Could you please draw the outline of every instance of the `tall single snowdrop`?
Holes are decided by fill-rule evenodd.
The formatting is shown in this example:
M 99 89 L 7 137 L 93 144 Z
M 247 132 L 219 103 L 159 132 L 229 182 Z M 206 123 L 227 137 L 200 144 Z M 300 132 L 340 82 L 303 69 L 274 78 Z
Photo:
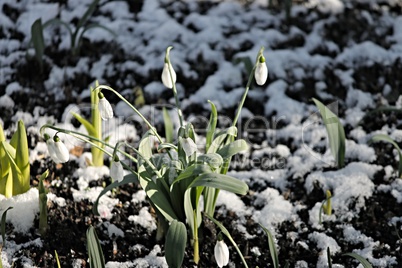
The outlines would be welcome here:
M 256 66 L 255 73 L 255 79 L 257 84 L 261 86 L 262 85 L 264 85 L 268 77 L 268 69 L 266 64 L 265 57 L 262 55 L 259 56 L 258 62 Z
M 111 105 L 107 99 L 104 96 L 102 92 L 100 92 L 98 93 L 99 101 L 98 105 L 99 109 L 100 115 L 103 120 L 107 120 L 113 118 L 113 110 Z

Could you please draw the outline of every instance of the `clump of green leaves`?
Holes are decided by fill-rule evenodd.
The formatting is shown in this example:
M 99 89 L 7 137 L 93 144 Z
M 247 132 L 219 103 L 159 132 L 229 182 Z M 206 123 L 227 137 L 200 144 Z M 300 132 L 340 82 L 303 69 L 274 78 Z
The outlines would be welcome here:
M 166 251 L 166 258 L 170 266 L 177 267 L 181 265 L 187 240 L 187 229 L 190 235 L 190 243 L 193 248 L 193 259 L 196 264 L 199 260 L 199 239 L 198 235 L 202 220 L 201 209 L 199 205 L 202 195 L 204 199 L 204 211 L 208 214 L 213 215 L 217 198 L 220 190 L 224 190 L 234 193 L 244 195 L 248 190 L 247 184 L 233 177 L 226 175 L 232 157 L 238 153 L 247 149 L 248 145 L 245 140 L 235 140 L 237 133 L 236 125 L 243 106 L 257 66 L 265 65 L 265 59 L 262 54 L 263 47 L 259 52 L 240 103 L 232 125 L 226 129 L 217 129 L 217 123 L 218 117 L 215 105 L 211 102 L 211 117 L 208 125 L 204 150 L 200 152 L 197 145 L 196 134 L 191 123 L 184 123 L 179 100 L 175 83 L 176 76 L 168 55 L 172 47 L 168 47 L 166 51 L 165 62 L 162 74 L 162 80 L 165 86 L 173 90 L 180 123 L 177 132 L 177 140 L 173 143 L 173 127 L 167 111 L 162 111 L 165 119 L 166 140 L 163 140 L 154 127 L 131 103 L 110 86 L 100 85 L 91 90 L 100 94 L 103 89 L 113 93 L 125 103 L 142 119 L 149 129 L 142 137 L 137 149 L 127 143 L 125 147 L 134 152 L 134 156 L 120 149 L 121 143 L 112 146 L 99 137 L 94 137 L 93 132 L 88 131 L 89 135 L 46 125 L 41 128 L 41 132 L 46 128 L 51 128 L 60 132 L 67 133 L 89 143 L 115 159 L 116 154 L 122 154 L 138 166 L 136 170 L 122 162 L 123 166 L 131 172 L 120 181 L 115 181 L 103 190 L 94 205 L 94 213 L 98 214 L 97 205 L 99 198 L 108 191 L 119 186 L 137 181 L 145 191 L 150 202 L 158 217 L 158 227 L 166 229 L 157 233 L 166 233 L 166 243 L 175 249 L 175 252 Z M 105 147 L 114 148 L 113 154 L 106 151 Z M 85 120 L 80 119 L 81 124 L 90 125 Z M 258 77 L 261 85 L 266 78 Z
M 337 115 L 333 113 L 330 109 L 318 100 L 314 98 L 312 99 L 319 110 L 325 126 L 327 131 L 329 142 L 331 152 L 335 159 L 338 168 L 342 168 L 344 166 L 345 150 L 345 134 L 343 126 L 340 121 Z
M 20 120 L 17 125 L 17 130 L 13 135 L 9 143 L 7 142 L 2 128 L 0 125 L 0 193 L 7 197 L 24 193 L 28 191 L 30 187 L 30 175 L 29 152 L 26 131 L 25 126 L 22 120 Z

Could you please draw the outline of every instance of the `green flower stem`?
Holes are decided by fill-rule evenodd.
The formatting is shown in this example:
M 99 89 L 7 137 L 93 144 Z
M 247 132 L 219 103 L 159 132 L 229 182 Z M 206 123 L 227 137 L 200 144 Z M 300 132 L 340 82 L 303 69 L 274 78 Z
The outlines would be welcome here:
M 258 53 L 255 63 L 251 72 L 249 75 L 249 77 L 244 94 L 243 95 L 239 105 L 238 108 L 236 115 L 232 124 L 232 126 L 236 126 L 238 120 L 240 116 L 241 112 L 243 106 L 248 93 L 250 87 L 253 79 L 254 78 L 254 74 L 257 64 L 259 61 L 260 56 L 262 56 L 263 55 L 264 47 L 261 47 Z
M 232 125 L 233 126 L 235 127 L 240 116 L 242 108 L 244 105 L 249 89 L 254 78 L 254 73 L 260 57 L 261 56 L 263 55 L 264 47 L 261 47 L 257 55 L 255 63 L 251 72 L 249 75 L 248 81 L 246 85 L 245 91 L 240 102 L 234 119 Z M 219 189 L 215 189 L 215 192 L 212 207 L 208 207 L 207 210 L 208 214 L 213 215 L 214 210 L 215 212 L 216 201 L 220 191 Z M 230 165 L 231 159 L 231 158 L 227 159 L 226 159 L 220 172 L 222 174 L 226 174 L 228 171 Z M 234 137 L 230 135 L 229 135 L 227 139 L 225 144 L 228 144 L 234 141 Z
M 180 122 L 180 123 L 181 128 L 184 124 L 183 123 L 183 117 L 181 109 L 180 102 L 178 96 L 176 87 L 176 83 L 174 81 L 171 69 L 172 68 L 171 65 L 169 54 L 170 50 L 174 47 L 170 46 L 166 49 L 166 51 L 165 62 L 168 63 L 169 69 L 170 78 L 172 82 L 173 87 L 172 87 L 175 99 L 176 105 L 177 111 L 178 109 L 178 114 Z
M 194 225 L 193 242 L 193 259 L 196 264 L 198 264 L 200 258 L 199 255 L 199 246 L 198 235 L 197 218 L 197 210 L 198 209 L 194 210 Z
M 160 143 L 162 143 L 162 139 L 156 130 L 144 116 L 129 102 L 119 93 L 117 91 L 110 87 L 105 85 L 99 85 L 93 90 L 102 89 L 103 89 L 111 91 L 117 96 L 131 108 L 146 124 L 152 131 L 153 133 L 157 138 Z
M 144 116 L 129 102 L 120 94 L 117 91 L 110 87 L 105 85 L 99 85 L 93 90 L 104 89 L 109 90 L 111 91 L 129 106 L 146 124 L 152 131 L 153 133 L 157 138 L 160 143 L 163 143 L 162 139 L 156 130 Z M 173 158 L 169 151 L 167 151 L 168 155 L 171 158 L 169 159 L 173 159 Z

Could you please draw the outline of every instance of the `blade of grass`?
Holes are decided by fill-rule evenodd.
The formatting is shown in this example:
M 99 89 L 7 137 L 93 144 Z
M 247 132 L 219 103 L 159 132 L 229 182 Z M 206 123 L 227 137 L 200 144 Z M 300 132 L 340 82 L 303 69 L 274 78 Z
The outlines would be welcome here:
M 342 255 L 349 256 L 356 259 L 357 260 L 362 264 L 364 268 L 372 268 L 372 266 L 366 259 L 359 255 L 355 253 L 346 253 Z
M 263 225 L 259 224 L 266 234 L 268 238 L 268 245 L 271 256 L 272 261 L 274 266 L 274 268 L 279 268 L 279 262 L 278 255 L 274 240 L 272 235 L 270 231 L 266 228 Z
M 3 246 L 5 246 L 6 245 L 5 234 L 6 221 L 7 211 L 11 209 L 13 209 L 13 207 L 8 207 L 3 213 L 1 219 L 1 233 L 3 242 Z

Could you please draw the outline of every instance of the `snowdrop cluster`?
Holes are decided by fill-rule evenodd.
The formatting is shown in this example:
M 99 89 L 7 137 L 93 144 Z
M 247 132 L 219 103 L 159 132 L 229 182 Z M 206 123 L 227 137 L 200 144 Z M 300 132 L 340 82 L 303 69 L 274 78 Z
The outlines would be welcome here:
M 191 237 L 194 263 L 198 263 L 200 258 L 198 233 L 202 220 L 200 198 L 203 197 L 203 210 L 205 214 L 213 216 L 219 191 L 224 190 L 243 195 L 249 191 L 246 183 L 227 174 L 231 158 L 240 152 L 249 149 L 246 141 L 242 139 L 236 140 L 237 122 L 251 83 L 254 77 L 258 85 L 262 85 L 267 81 L 268 71 L 263 54 L 263 48 L 260 49 L 238 108 L 232 126 L 223 130 L 217 129 L 218 113 L 215 105 L 211 102 L 211 115 L 206 137 L 205 147 L 202 153 L 197 150 L 196 135 L 193 125 L 184 121 L 175 84 L 177 77 L 170 61 L 169 52 L 172 48 L 168 46 L 161 75 L 161 79 L 164 86 L 173 90 L 176 103 L 176 109 L 180 122 L 177 133 L 177 143 L 167 142 L 158 134 L 155 127 L 139 112 L 137 108 L 110 86 L 96 84 L 95 88 L 91 90 L 91 98 L 92 104 L 97 104 L 99 113 L 94 112 L 92 122 L 87 121 L 78 115 L 74 116 L 87 128 L 88 134 L 61 129 L 50 125 L 45 125 L 40 129 L 50 128 L 73 136 L 89 144 L 103 153 L 97 156 L 103 160 L 103 154 L 109 155 L 112 159 L 110 167 L 110 176 L 114 181 L 107 189 L 111 189 L 135 181 L 140 183 L 141 187 L 145 190 L 151 204 L 170 226 L 160 226 L 166 230 L 161 231 L 166 234 L 165 241 L 169 246 L 174 248 L 175 252 L 166 251 L 166 261 L 170 267 L 181 267 L 187 242 L 187 232 Z M 144 134 L 137 149 L 123 142 L 112 145 L 105 141 L 97 131 L 100 127 L 100 121 L 113 118 L 113 108 L 100 90 L 107 90 L 112 92 L 132 109 L 144 122 L 149 128 L 148 132 Z M 69 159 L 69 151 L 57 135 L 52 138 L 46 134 L 44 135 L 48 148 L 50 157 L 57 163 L 66 163 Z M 216 261 L 219 267 L 227 266 L 229 259 L 229 249 L 220 236 L 214 250 Z M 124 155 L 126 159 L 131 160 L 138 165 L 136 170 L 120 161 L 118 155 Z M 165 120 L 165 124 L 171 123 L 170 127 L 164 127 L 172 132 L 165 136 L 174 137 L 172 120 Z M 123 143 L 134 151 L 134 155 L 129 154 L 119 148 Z M 97 208 L 99 199 L 106 191 L 102 191 L 94 205 L 94 213 L 99 214 Z M 124 176 L 124 169 L 128 170 L 135 176 Z M 104 148 L 114 149 L 113 154 Z M 155 140 L 159 145 L 155 149 Z

